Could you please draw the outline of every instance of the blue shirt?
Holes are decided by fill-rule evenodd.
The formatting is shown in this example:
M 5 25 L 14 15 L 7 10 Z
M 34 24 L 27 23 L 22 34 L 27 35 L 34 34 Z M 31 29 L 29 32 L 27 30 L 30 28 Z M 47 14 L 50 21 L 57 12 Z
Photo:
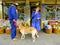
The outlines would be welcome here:
M 9 20 L 13 20 L 13 19 L 17 20 L 17 16 L 16 7 L 14 5 L 10 5 L 12 6 L 9 6 L 8 11 Z
M 40 12 L 39 11 L 36 15 L 34 10 L 32 13 L 32 21 L 38 20 L 36 19 L 42 17 L 40 16 Z

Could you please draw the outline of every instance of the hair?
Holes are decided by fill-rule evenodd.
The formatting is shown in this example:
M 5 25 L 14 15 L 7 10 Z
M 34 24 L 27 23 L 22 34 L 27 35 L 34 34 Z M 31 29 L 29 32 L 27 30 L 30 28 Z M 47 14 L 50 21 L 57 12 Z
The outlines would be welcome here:
M 41 7 L 38 5 L 36 6 L 34 7 L 36 8 Z
M 36 9 L 36 8 L 40 7 L 39 8 L 41 7 L 38 5 L 36 6 L 35 7 L 35 11 Z M 40 11 L 42 10 L 38 10 Z

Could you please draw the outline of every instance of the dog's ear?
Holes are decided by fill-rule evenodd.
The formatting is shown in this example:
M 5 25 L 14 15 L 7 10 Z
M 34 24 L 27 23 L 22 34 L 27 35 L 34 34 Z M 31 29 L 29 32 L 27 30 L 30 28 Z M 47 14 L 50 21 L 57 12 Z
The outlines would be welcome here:
M 21 23 L 23 24 L 21 25 L 26 26 L 26 23 L 24 22 Z
M 30 27 L 29 23 L 26 23 L 26 26 L 29 27 Z
M 23 25 L 24 27 L 24 23 L 20 23 Z

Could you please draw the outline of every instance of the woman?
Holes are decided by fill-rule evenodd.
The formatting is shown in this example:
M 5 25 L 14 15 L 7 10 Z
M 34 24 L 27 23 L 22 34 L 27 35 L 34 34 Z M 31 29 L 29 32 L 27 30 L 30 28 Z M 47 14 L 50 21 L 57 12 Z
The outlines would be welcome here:
M 39 9 L 41 8 L 37 7 L 36 6 L 35 11 L 32 12 L 32 24 L 31 22 L 32 27 L 36 28 L 38 32 L 39 30 L 40 32 L 40 13 Z

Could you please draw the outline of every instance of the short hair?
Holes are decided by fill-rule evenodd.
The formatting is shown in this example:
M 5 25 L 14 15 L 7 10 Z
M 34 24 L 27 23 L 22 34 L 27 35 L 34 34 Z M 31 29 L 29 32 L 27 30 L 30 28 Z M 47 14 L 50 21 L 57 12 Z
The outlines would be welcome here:
M 35 8 L 40 7 L 38 4 L 36 7 L 35 5 Z

